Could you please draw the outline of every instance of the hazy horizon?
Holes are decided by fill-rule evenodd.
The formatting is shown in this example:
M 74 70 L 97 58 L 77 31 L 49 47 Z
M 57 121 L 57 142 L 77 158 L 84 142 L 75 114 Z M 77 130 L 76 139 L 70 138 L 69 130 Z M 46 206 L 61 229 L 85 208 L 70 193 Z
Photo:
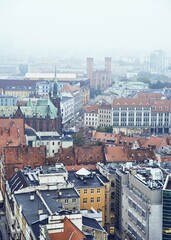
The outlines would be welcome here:
M 0 53 L 16 52 L 25 53 L 43 52 L 44 54 L 53 53 L 76 55 L 92 56 L 97 55 L 111 55 L 117 53 L 125 54 L 138 52 L 140 53 L 149 52 L 155 49 L 162 49 L 171 53 L 171 33 L 169 33 L 171 25 L 171 13 L 170 15 L 171 4 L 170 0 L 103 0 L 85 0 L 87 1 L 75 0 L 70 1 L 64 0 L 0 0 L 0 30 L 1 34 L 0 43 Z

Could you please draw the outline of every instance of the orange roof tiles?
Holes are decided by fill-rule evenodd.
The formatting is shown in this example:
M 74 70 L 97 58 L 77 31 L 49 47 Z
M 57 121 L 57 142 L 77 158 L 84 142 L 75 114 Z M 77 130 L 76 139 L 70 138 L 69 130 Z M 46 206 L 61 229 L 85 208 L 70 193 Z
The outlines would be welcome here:
M 86 113 L 98 113 L 99 105 L 97 104 L 93 104 L 95 105 L 92 105 L 88 107 L 86 107 L 85 112 Z
M 63 232 L 51 233 L 49 234 L 50 238 L 50 240 L 70 240 L 68 239 L 73 240 L 81 240 L 85 239 L 85 236 L 82 231 L 77 228 L 69 219 L 65 217 L 64 222 L 63 220 L 64 226 L 64 230 Z
M 101 109 L 111 109 L 111 104 L 107 104 L 103 103 L 98 107 Z
M 63 92 L 71 92 L 72 93 L 76 91 L 80 91 L 80 87 L 76 86 L 73 86 L 69 84 L 67 84 L 60 90 Z
M 107 146 L 105 147 L 105 151 L 106 161 L 109 162 L 125 162 L 129 161 L 127 154 L 125 151 L 125 150 L 126 149 L 121 146 Z
M 157 99 L 161 99 L 164 95 L 161 93 L 154 93 L 142 92 L 138 92 L 135 97 L 138 98 L 142 98 Z
M 60 149 L 60 153 L 56 156 L 52 158 L 48 158 L 48 162 L 51 164 L 53 164 L 58 161 L 59 162 L 63 163 L 65 165 L 79 165 L 83 164 L 88 165 L 94 164 L 98 162 L 104 162 L 105 160 L 105 159 L 102 146 L 94 146 L 87 145 L 80 147 L 74 146 L 76 147 L 66 148 L 62 148 Z
M 26 139 L 24 133 L 24 120 L 22 119 L 0 119 L 0 155 L 2 152 L 2 147 L 10 146 L 14 146 L 25 145 L 26 143 Z
M 90 164 L 86 165 L 80 164 L 82 165 L 75 165 L 69 166 L 69 165 L 64 167 L 67 169 L 65 170 L 70 171 L 77 171 L 81 169 L 82 168 L 84 168 L 88 170 L 96 170 L 96 164 Z
M 6 169 L 6 178 L 8 179 L 12 177 L 15 173 L 15 167 L 18 171 L 20 168 L 20 170 L 29 165 L 32 169 L 36 168 L 36 167 L 45 165 L 45 146 L 36 147 L 24 146 L 15 146 L 11 147 L 9 146 L 10 147 L 6 147 L 3 149 L 4 155 L 4 162 Z
M 92 146 L 86 145 L 88 146 L 76 147 L 76 146 L 74 147 L 75 155 L 77 160 L 77 164 L 91 164 L 99 162 L 104 162 L 105 160 L 105 158 L 103 152 L 102 146 Z
M 151 138 L 147 139 L 146 140 L 142 145 L 142 147 L 147 148 L 154 146 L 157 148 L 162 148 L 160 147 L 167 146 L 168 144 L 167 140 L 166 138 L 158 137 L 152 137 L 154 136 L 150 137 Z
M 171 110 L 171 100 L 163 99 L 165 100 L 159 99 L 161 100 L 151 100 L 150 103 L 152 107 L 152 111 L 155 112 L 170 112 Z
M 128 98 L 122 98 L 118 99 L 114 99 L 113 102 L 113 107 L 124 107 L 135 106 L 133 107 L 140 106 L 150 106 L 150 101 L 149 99 L 137 98 L 132 99 Z
M 127 147 L 117 146 L 106 146 L 105 149 L 106 162 L 120 162 L 137 161 L 143 161 L 150 158 L 155 159 L 155 154 L 153 150 L 149 149 L 132 149 Z
M 131 99 L 125 98 L 121 98 L 119 99 L 114 99 L 113 102 L 113 107 L 138 107 L 136 106 L 141 107 L 152 107 L 152 111 L 157 112 L 170 112 L 171 110 L 171 100 L 163 99 L 158 99 L 140 98 L 135 98 Z
M 118 141 L 118 140 L 120 136 L 113 133 L 98 132 L 94 131 L 93 130 L 92 139 L 92 140 L 96 141 L 105 142 L 112 140 L 113 141 Z

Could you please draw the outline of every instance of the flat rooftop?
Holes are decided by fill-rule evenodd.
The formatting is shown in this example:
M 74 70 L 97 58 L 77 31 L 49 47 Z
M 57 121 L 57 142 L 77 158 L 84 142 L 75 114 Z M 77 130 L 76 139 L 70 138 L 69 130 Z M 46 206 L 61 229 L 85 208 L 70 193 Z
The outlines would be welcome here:
M 98 172 L 91 172 L 93 173 L 89 176 L 77 176 L 76 171 L 69 171 L 68 174 L 68 181 L 74 184 L 76 188 L 97 188 L 103 186 L 102 180 L 100 178 L 97 173 Z M 106 183 L 106 178 L 105 181 Z

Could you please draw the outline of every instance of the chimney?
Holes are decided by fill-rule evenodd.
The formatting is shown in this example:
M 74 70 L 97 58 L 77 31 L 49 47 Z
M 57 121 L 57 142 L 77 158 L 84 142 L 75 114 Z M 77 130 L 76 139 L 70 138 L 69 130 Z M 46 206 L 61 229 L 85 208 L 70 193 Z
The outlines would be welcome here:
M 33 193 L 32 195 L 31 193 L 30 197 L 30 201 L 34 201 L 35 198 Z

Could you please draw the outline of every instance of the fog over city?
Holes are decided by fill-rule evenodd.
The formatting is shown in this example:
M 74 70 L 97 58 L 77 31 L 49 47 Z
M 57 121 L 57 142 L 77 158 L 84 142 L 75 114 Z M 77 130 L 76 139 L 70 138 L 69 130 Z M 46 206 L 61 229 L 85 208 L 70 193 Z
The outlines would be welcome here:
M 171 53 L 171 35 L 170 31 L 171 25 L 171 13 L 170 15 L 171 4 L 170 0 L 104 0 L 74 0 L 70 1 L 66 0 L 14 0 L 0 0 L 0 30 L 1 34 L 0 41 L 0 47 L 1 53 L 10 52 L 31 52 L 38 51 L 51 52 L 55 51 L 61 54 L 75 54 L 87 56 L 92 55 L 116 53 L 134 53 L 144 51 L 149 52 L 154 49 L 162 49 Z

